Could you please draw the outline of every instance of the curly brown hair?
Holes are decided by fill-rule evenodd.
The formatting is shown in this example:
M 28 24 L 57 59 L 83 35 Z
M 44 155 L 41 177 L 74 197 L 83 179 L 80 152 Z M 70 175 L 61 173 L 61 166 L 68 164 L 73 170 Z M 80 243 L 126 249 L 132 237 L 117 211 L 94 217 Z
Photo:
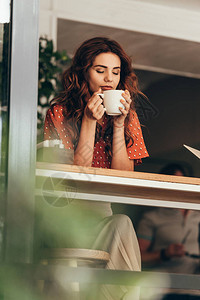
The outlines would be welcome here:
M 90 96 L 90 92 L 87 77 L 89 68 L 92 67 L 94 60 L 98 54 L 110 52 L 115 54 L 120 58 L 121 64 L 120 82 L 119 83 L 117 89 L 124 90 L 126 89 L 130 92 L 132 100 L 131 109 L 135 111 L 134 104 L 135 100 L 138 94 L 143 94 L 138 88 L 138 80 L 136 75 L 133 70 L 131 60 L 129 56 L 125 52 L 118 42 L 105 37 L 97 37 L 84 41 L 77 50 L 72 61 L 71 67 L 64 72 L 62 78 L 63 90 L 57 97 L 52 100 L 52 103 L 61 103 L 65 105 L 65 115 L 73 128 L 74 136 L 74 144 L 76 149 L 78 143 L 82 119 L 86 104 L 86 100 Z M 105 133 L 106 140 L 107 144 L 107 152 L 112 156 L 112 139 L 113 133 L 112 118 L 108 116 L 108 124 Z M 126 145 L 131 141 L 133 143 L 133 139 L 129 132 L 128 127 L 130 112 L 125 120 L 125 135 Z M 97 122 L 96 141 L 100 138 L 101 126 Z

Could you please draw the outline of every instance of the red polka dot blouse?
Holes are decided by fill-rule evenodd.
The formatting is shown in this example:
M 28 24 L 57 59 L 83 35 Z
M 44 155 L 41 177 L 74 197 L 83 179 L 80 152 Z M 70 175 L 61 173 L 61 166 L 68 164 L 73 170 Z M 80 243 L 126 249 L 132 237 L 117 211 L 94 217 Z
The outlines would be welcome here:
M 49 108 L 46 115 L 44 130 L 44 139 L 47 140 L 56 139 L 60 139 L 64 145 L 66 149 L 74 149 L 74 142 L 73 144 L 74 137 L 72 125 L 66 119 L 64 113 L 65 107 L 61 104 L 56 104 Z M 145 145 L 140 124 L 136 112 L 131 111 L 130 122 L 128 126 L 128 129 L 132 136 L 134 142 L 133 145 L 131 140 L 127 146 L 127 151 L 129 159 L 134 159 L 134 164 L 139 164 L 143 161 L 141 159 L 149 156 Z M 108 123 L 108 118 L 105 113 L 102 125 L 102 129 L 98 140 L 94 146 L 93 159 L 92 166 L 102 168 L 111 168 L 111 162 L 112 158 L 106 151 L 105 131 Z M 86 145 L 85 151 L 88 150 Z

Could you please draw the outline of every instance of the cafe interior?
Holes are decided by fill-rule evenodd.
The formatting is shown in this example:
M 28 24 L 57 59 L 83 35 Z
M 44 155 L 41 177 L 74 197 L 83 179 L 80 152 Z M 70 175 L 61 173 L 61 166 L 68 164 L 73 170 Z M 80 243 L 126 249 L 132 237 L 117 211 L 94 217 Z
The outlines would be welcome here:
M 109 260 L 110 252 L 74 247 L 54 247 L 44 251 L 40 249 L 39 241 L 45 228 L 38 226 L 44 209 L 48 220 L 45 229 L 55 236 L 68 225 L 67 234 L 76 235 L 82 240 L 81 223 L 85 219 L 81 216 L 75 223 L 69 215 L 67 220 L 59 220 L 61 228 L 54 225 L 73 200 L 110 203 L 114 214 L 125 214 L 129 217 L 137 233 L 137 227 L 145 213 L 157 208 L 191 210 L 199 214 L 200 206 L 200 112 L 200 21 L 200 5 L 198 0 L 139 0 L 103 1 L 79 0 L 70 1 L 58 0 L 29 0 L 15 1 L 3 0 L 0 15 L 0 147 L 1 154 L 0 253 L 1 268 L 0 275 L 0 299 L 80 299 L 112 299 L 100 296 L 101 286 L 139 286 L 141 290 L 140 300 L 162 300 L 167 293 L 190 295 L 191 299 L 200 299 L 200 274 L 160 272 L 145 269 L 140 272 L 123 270 L 110 270 L 105 267 Z M 60 75 L 70 64 L 76 49 L 83 41 L 98 36 L 104 36 L 118 41 L 132 59 L 132 66 L 138 78 L 140 90 L 148 97 L 137 101 L 136 108 L 149 157 L 142 160 L 142 164 L 135 166 L 134 172 L 109 169 L 75 166 L 70 158 L 64 162 L 60 159 L 61 151 L 53 154 L 45 147 L 43 135 L 45 115 L 60 83 Z M 182 165 L 185 176 L 160 175 L 161 168 L 170 164 Z

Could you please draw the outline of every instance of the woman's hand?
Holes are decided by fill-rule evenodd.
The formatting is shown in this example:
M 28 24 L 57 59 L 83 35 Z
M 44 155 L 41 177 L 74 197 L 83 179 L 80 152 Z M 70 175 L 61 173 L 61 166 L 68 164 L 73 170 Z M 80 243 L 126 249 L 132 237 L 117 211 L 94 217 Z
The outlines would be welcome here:
M 104 114 L 105 111 L 103 105 L 102 106 L 102 101 L 103 101 L 98 94 L 99 93 L 101 93 L 101 89 L 98 90 L 98 91 L 94 93 L 90 99 L 89 99 L 85 108 L 84 113 L 85 117 L 91 120 L 100 120 Z
M 112 152 L 113 154 L 112 159 L 111 168 L 114 169 L 132 171 L 134 170 L 134 161 L 130 159 L 129 159 L 127 151 L 125 138 L 124 129 L 124 122 L 130 109 L 130 106 L 132 101 L 130 97 L 130 94 L 128 90 L 124 90 L 126 91 L 121 95 L 123 96 L 125 100 L 121 99 L 121 102 L 124 106 L 124 108 L 119 108 L 122 113 L 122 114 L 116 117 L 114 117 L 113 124 L 113 131 Z
M 114 117 L 114 126 L 119 127 L 123 127 L 125 119 L 127 116 L 130 109 L 131 102 L 132 102 L 130 94 L 128 90 L 124 90 L 126 91 L 121 95 L 125 98 L 123 100 L 122 98 L 120 102 L 124 105 L 124 109 L 120 107 L 119 108 L 122 113 L 122 114 L 116 117 Z

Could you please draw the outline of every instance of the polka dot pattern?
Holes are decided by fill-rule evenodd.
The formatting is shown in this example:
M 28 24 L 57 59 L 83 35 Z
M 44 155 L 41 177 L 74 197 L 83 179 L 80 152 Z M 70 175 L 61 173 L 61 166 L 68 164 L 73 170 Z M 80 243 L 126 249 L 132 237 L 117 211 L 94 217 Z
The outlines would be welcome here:
M 149 156 L 146 148 L 142 134 L 142 132 L 138 117 L 136 113 L 136 112 L 131 111 L 130 114 L 130 122 L 128 126 L 128 129 L 133 138 L 133 140 L 134 142 L 132 146 L 131 140 L 127 146 L 127 151 L 129 158 L 129 159 L 133 159 L 135 160 L 134 162 L 135 164 L 139 164 L 142 162 L 141 159 Z
M 103 168 L 110 168 L 111 166 L 111 157 L 107 155 L 106 151 L 105 150 L 106 145 L 105 141 L 104 141 L 102 136 L 101 136 L 98 142 L 95 144 L 93 156 L 93 165 L 94 167 Z M 105 125 L 107 122 L 104 121 L 104 124 L 102 124 L 102 130 L 104 129 Z
M 74 149 L 73 138 L 73 131 L 71 126 L 67 123 L 63 114 L 64 106 L 59 104 L 56 104 L 47 111 L 44 128 L 44 139 L 61 139 L 66 149 Z M 128 126 L 128 129 L 133 138 L 134 142 L 132 146 L 131 140 L 127 146 L 127 151 L 129 159 L 134 159 L 134 164 L 139 164 L 143 161 L 141 159 L 149 156 L 147 150 L 145 146 L 139 121 L 136 112 L 132 111 L 130 117 L 130 122 Z M 111 168 L 111 157 L 107 154 L 106 149 L 106 142 L 103 138 L 104 132 L 106 128 L 108 120 L 106 114 L 103 122 L 102 127 L 101 136 L 94 146 L 93 159 L 92 166 L 100 168 Z
M 64 108 L 60 105 L 57 104 L 53 106 L 47 111 L 44 128 L 44 138 L 47 139 L 61 139 L 63 144 L 64 144 L 65 149 L 70 149 L 74 148 L 73 140 L 73 136 L 71 128 L 67 123 L 64 117 L 63 112 Z

